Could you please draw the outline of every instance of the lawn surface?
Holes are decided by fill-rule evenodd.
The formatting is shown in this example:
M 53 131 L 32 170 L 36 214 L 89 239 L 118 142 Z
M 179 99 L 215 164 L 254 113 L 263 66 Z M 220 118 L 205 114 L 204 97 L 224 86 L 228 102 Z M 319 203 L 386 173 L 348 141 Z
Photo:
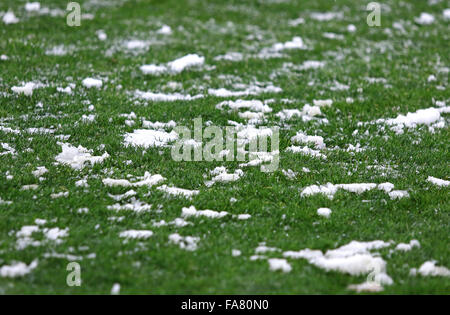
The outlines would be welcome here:
M 450 146 L 446 105 L 450 102 L 449 78 L 450 56 L 450 22 L 443 14 L 450 1 L 382 1 L 380 27 L 368 27 L 366 6 L 369 1 L 339 0 L 245 0 L 80 1 L 82 17 L 79 28 L 66 25 L 66 2 L 42 0 L 40 11 L 25 11 L 25 1 L 2 0 L 0 12 L 13 11 L 19 23 L 5 24 L 0 18 L 0 55 L 7 56 L 0 61 L 0 145 L 0 223 L 0 285 L 0 293 L 94 293 L 109 294 L 114 283 L 120 284 L 121 293 L 178 294 L 353 294 L 347 286 L 364 282 L 368 273 L 358 275 L 321 268 L 304 259 L 285 258 L 292 271 L 269 270 L 268 258 L 283 258 L 283 252 L 309 248 L 325 252 L 356 241 L 382 240 L 392 245 L 368 252 L 369 256 L 378 254 L 386 263 L 386 272 L 393 281 L 381 293 L 396 294 L 450 293 L 449 276 L 410 276 L 410 270 L 434 259 L 436 265 L 450 268 L 449 233 L 449 186 L 437 186 L 426 179 L 430 176 L 449 181 Z M 228 126 L 232 120 L 246 126 L 249 121 L 238 112 L 216 109 L 220 102 L 239 99 L 267 101 L 271 109 L 257 125 L 280 127 L 280 162 L 276 172 L 263 173 L 258 166 L 240 166 L 241 162 L 173 161 L 170 147 L 126 147 L 123 136 L 143 127 L 142 119 L 153 122 L 170 122 L 192 127 L 194 117 L 218 126 Z M 395 200 L 378 188 L 360 193 L 338 190 L 332 199 L 322 194 L 300 196 L 307 186 L 328 184 L 389 182 L 409 195 Z M 77 169 L 57 161 L 56 156 L 62 152 L 61 142 L 90 149 L 93 156 L 109 155 L 104 161 Z M 203 64 L 178 73 L 144 74 L 139 68 L 146 64 L 164 65 L 189 53 L 205 57 Z M 380 121 L 426 108 L 439 108 L 440 120 L 401 128 L 401 132 Z M 325 147 L 318 148 L 312 143 L 294 144 L 320 151 L 326 158 L 285 151 L 298 131 L 323 137 Z M 174 225 L 154 226 L 159 221 L 169 222 L 181 216 L 182 208 L 193 206 L 198 210 L 228 211 L 224 218 L 184 217 L 190 224 L 182 227 Z M 314 100 L 333 100 L 310 120 L 297 116 L 283 122 L 276 114 L 285 109 L 302 109 Z M 153 186 L 111 187 L 102 183 L 105 178 L 139 180 L 147 172 L 164 176 L 165 180 Z M 230 174 L 240 168 L 244 175 L 235 181 L 205 186 L 212 169 L 224 165 Z M 137 97 L 137 91 L 202 96 L 194 99 L 169 101 L 147 100 Z M 77 261 L 81 267 L 82 286 L 67 286 L 68 262 Z M 168 240 L 173 233 L 200 238 L 191 252 Z M 215 97 L 208 89 L 244 90 L 250 88 L 263 88 L 254 95 Z M 157 188 L 164 185 L 200 191 L 191 198 L 171 196 Z M 152 206 L 150 211 L 116 210 L 106 208 L 114 204 L 131 204 L 133 199 Z M 8 276 L 6 267 L 21 262 L 28 265 L 35 261 L 37 266 L 21 275 Z M 273 50 L 274 44 L 290 42 L 295 35 L 302 38 L 305 49 Z M 127 230 L 150 230 L 154 234 L 147 239 L 125 239 L 119 234 Z M 34 82 L 33 95 L 16 94 L 11 88 Z M 404 252 L 395 249 L 398 243 L 408 243 L 415 238 L 421 245 Z M 101 88 L 88 88 L 81 83 L 87 77 L 103 80 Z M 435 16 L 429 26 L 416 21 L 423 11 Z M 321 68 L 301 69 L 305 61 L 322 61 Z M 132 188 L 137 195 L 117 201 L 110 196 L 126 193 Z M 231 52 L 241 53 L 236 61 L 215 58 Z M 329 219 L 317 214 L 318 207 L 332 209 Z M 274 251 L 254 252 L 262 241 Z M 164 24 L 171 27 L 171 35 L 158 32 Z M 32 173 L 44 165 L 48 172 L 36 175 Z M 251 214 L 248 220 L 237 219 L 237 214 Z M 290 169 L 296 175 L 290 178 L 282 172 Z M 329 20 L 317 20 L 316 12 L 333 14 L 318 16 Z M 103 41 L 98 36 L 100 29 L 108 36 Z M 28 235 L 22 227 L 35 226 Z M 256 254 L 265 256 L 254 261 L 250 257 Z M 263 89 L 272 85 L 282 91 Z M 52 239 L 50 230 L 61 234 Z M 239 256 L 232 255 L 232 249 L 241 251 Z M 23 189 L 27 185 L 39 185 L 33 189 Z M 70 93 L 60 91 L 68 86 Z

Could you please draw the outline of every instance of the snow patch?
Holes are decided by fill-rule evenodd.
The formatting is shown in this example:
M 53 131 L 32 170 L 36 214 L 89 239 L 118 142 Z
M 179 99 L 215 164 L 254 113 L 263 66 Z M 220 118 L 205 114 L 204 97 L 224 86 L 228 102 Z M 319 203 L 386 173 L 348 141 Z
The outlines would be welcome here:
M 184 236 L 184 237 L 177 233 L 175 233 L 169 235 L 169 242 L 177 245 L 182 249 L 189 251 L 194 251 L 197 249 L 200 238 L 198 237 L 188 236 Z
M 409 197 L 408 192 L 399 190 L 392 191 L 393 185 L 389 183 L 383 183 L 378 185 L 374 183 L 363 183 L 341 184 L 336 184 L 328 183 L 324 185 L 313 185 L 305 187 L 300 194 L 302 197 L 306 197 L 311 196 L 317 194 L 322 194 L 326 195 L 329 199 L 333 199 L 335 193 L 340 189 L 359 194 L 377 188 L 389 194 L 392 200 L 393 199 L 401 198 L 405 197 Z
M 413 249 L 415 247 L 420 248 L 420 244 L 419 241 L 414 239 L 415 240 L 412 240 L 408 243 L 399 243 L 395 248 L 395 250 L 400 251 L 409 251 Z
M 201 98 L 205 97 L 204 96 L 200 94 L 192 96 L 188 94 L 174 93 L 168 93 L 170 94 L 163 93 L 145 92 L 137 90 L 136 90 L 134 96 L 135 94 L 135 97 L 143 99 L 148 101 L 161 102 L 185 101 L 189 101 Z
M 200 66 L 204 64 L 205 58 L 196 54 L 190 54 L 174 60 L 170 62 L 165 65 L 158 65 L 152 64 L 140 66 L 140 70 L 145 74 L 154 75 L 160 75 L 166 73 L 172 74 L 176 74 L 180 73 L 189 68 L 196 67 Z
M 110 155 L 106 152 L 101 156 L 92 156 L 92 151 L 85 148 L 80 145 L 76 147 L 68 143 L 64 143 L 58 142 L 58 143 L 62 148 L 62 152 L 55 157 L 56 161 L 60 163 L 68 165 L 75 169 L 81 169 L 85 167 L 85 163 L 89 162 L 92 164 L 100 163 L 104 161 Z
M 102 181 L 104 185 L 113 187 L 116 186 L 128 187 L 133 186 L 138 186 L 136 187 L 145 186 L 151 187 L 155 185 L 156 185 L 165 180 L 165 178 L 159 174 L 152 175 L 151 173 L 145 171 L 144 176 L 136 178 L 141 180 L 134 182 L 130 182 L 129 180 L 123 179 L 118 179 L 106 178 L 102 180 Z M 130 196 L 130 194 L 134 192 L 135 193 L 134 191 L 129 191 L 123 197 L 119 197 L 121 198 Z
M 265 93 L 278 93 L 282 92 L 282 89 L 271 84 L 267 84 L 269 85 L 263 86 L 254 85 L 248 86 L 244 90 L 237 91 L 233 91 L 223 88 L 215 89 L 211 89 L 213 88 L 208 89 L 208 94 L 218 97 L 225 97 L 223 98 L 232 97 L 239 97 L 253 95 L 257 95 Z
M 303 41 L 301 37 L 295 36 L 297 37 L 293 37 L 293 39 L 284 43 L 277 43 L 273 45 L 272 49 L 275 51 L 280 51 L 292 49 L 305 49 L 307 48 Z
M 123 211 L 122 210 L 128 211 L 132 211 L 137 213 L 141 213 L 150 211 L 152 209 L 152 205 L 140 201 L 133 197 L 134 198 L 131 198 L 130 202 L 125 204 L 121 204 L 117 203 L 112 205 L 107 206 L 107 210 Z
M 233 172 L 235 173 L 227 173 L 227 171 L 225 167 L 217 167 L 209 173 L 212 175 L 216 175 L 209 181 L 206 181 L 205 184 L 208 188 L 216 183 L 226 183 L 236 181 L 240 179 L 244 174 L 243 170 L 238 169 Z
M 418 270 L 415 268 L 411 269 L 410 272 L 411 275 L 415 275 L 418 273 L 423 276 L 437 276 L 450 277 L 450 271 L 448 268 L 441 266 L 436 266 L 436 261 L 426 261 L 426 262 L 422 264 Z
M 272 258 L 268 260 L 270 270 L 275 271 L 279 270 L 285 273 L 287 273 L 291 271 L 292 269 L 291 265 L 288 263 L 286 259 Z
M 23 94 L 26 96 L 31 96 L 33 92 L 33 88 L 34 90 L 37 86 L 36 84 L 32 82 L 28 82 L 22 86 L 13 86 L 11 89 L 14 93 L 19 94 Z
M 124 137 L 125 146 L 138 146 L 146 148 L 153 147 L 167 147 L 169 143 L 170 143 L 178 139 L 178 135 L 173 129 L 170 133 L 163 130 L 136 129 L 133 133 L 126 133 Z
M 127 230 L 120 233 L 119 236 L 123 238 L 134 239 L 147 239 L 153 235 L 153 232 L 149 230 Z
M 34 260 L 28 265 L 22 262 L 18 262 L 14 263 L 11 265 L 5 265 L 1 267 L 0 268 L 0 276 L 3 277 L 7 277 L 11 278 L 20 277 L 24 276 L 28 274 L 38 266 L 38 260 Z
M 166 35 L 170 35 L 172 34 L 172 30 L 170 26 L 166 25 L 163 25 L 163 26 L 155 32 L 158 34 Z
M 25 10 L 28 12 L 32 12 L 39 11 L 41 7 L 40 3 L 38 2 L 30 2 L 25 4 Z
M 415 18 L 414 20 L 417 24 L 424 25 L 429 25 L 434 23 L 435 19 L 436 18 L 432 15 L 428 13 L 424 12 L 422 12 L 420 16 Z
M 386 262 L 381 258 L 370 253 L 371 250 L 384 248 L 392 245 L 387 242 L 377 240 L 370 242 L 363 242 L 353 241 L 336 249 L 328 250 L 325 254 L 318 250 L 305 249 L 298 251 L 287 251 L 282 254 L 287 258 L 297 259 L 301 258 L 306 260 L 317 267 L 329 271 L 336 271 L 357 276 L 357 275 L 372 274 L 376 283 L 388 285 L 393 283 L 392 279 L 386 274 Z M 361 288 L 366 286 L 362 286 L 358 288 Z
M 177 196 L 183 196 L 187 198 L 191 198 L 193 196 L 198 194 L 199 192 L 199 190 L 192 190 L 184 189 L 176 187 L 170 187 L 166 185 L 163 185 L 157 188 L 157 189 L 166 193 L 170 195 Z
M 102 80 L 91 78 L 85 78 L 82 82 L 83 86 L 84 86 L 88 88 L 92 88 L 93 87 L 98 88 L 102 87 Z
M 443 186 L 445 187 L 450 186 L 450 181 L 441 179 L 435 177 L 429 176 L 426 180 L 433 184 L 439 186 Z
M 317 214 L 324 217 L 329 218 L 332 212 L 332 210 L 328 208 L 320 208 L 317 210 Z
M 201 216 L 209 218 L 221 218 L 227 215 L 229 213 L 225 211 L 219 211 L 221 212 L 210 210 L 198 210 L 193 206 L 188 207 L 190 208 L 183 207 L 181 216 L 184 217 L 190 217 L 192 216 L 197 217 L 201 217 Z
M 19 22 L 19 19 L 15 16 L 14 12 L 10 11 L 8 11 L 8 12 L 4 14 L 2 19 L 3 21 L 6 25 L 11 24 L 15 24 Z

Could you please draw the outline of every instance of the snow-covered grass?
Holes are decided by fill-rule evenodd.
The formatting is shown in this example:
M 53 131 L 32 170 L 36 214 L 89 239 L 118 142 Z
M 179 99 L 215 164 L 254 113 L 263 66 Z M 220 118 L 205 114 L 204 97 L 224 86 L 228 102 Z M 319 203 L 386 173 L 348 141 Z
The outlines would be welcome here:
M 65 24 L 65 2 L 51 0 L 26 5 L 27 1 L 5 0 L 0 5 L 0 293 L 224 293 L 262 294 L 285 293 L 350 293 L 366 291 L 388 293 L 448 293 L 450 260 L 449 153 L 450 70 L 448 1 L 382 1 L 382 27 L 368 27 L 363 3 L 354 0 L 274 1 L 270 0 L 146 1 L 108 0 L 82 1 L 82 26 L 70 27 Z M 176 126 L 193 127 L 193 118 L 202 117 L 203 125 L 237 126 L 242 142 L 273 126 L 280 126 L 279 167 L 274 173 L 263 173 L 258 165 L 275 157 L 261 153 L 255 161 L 175 162 L 171 156 L 171 145 L 178 137 Z M 66 285 L 67 265 L 71 260 L 81 264 L 81 287 Z

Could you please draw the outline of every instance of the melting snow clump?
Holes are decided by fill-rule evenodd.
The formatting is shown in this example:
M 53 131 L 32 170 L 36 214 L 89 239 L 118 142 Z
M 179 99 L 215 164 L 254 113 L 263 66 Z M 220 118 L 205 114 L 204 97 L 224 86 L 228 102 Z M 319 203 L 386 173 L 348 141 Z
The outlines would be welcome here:
M 205 58 L 196 54 L 189 54 L 187 55 L 167 63 L 167 65 L 158 65 L 152 64 L 140 66 L 140 70 L 145 74 L 154 75 L 158 75 L 166 73 L 175 74 L 180 73 L 186 69 L 193 67 L 200 66 L 204 64 Z
M 91 78 L 87 78 L 82 81 L 82 83 L 83 85 L 88 88 L 92 88 L 93 87 L 98 88 L 102 87 L 102 81 L 98 79 Z
M 15 93 L 19 94 L 23 94 L 26 96 L 31 96 L 33 92 L 33 90 L 36 86 L 36 84 L 32 82 L 29 82 L 22 86 L 14 86 L 10 89 Z
M 123 238 L 140 239 L 146 239 L 152 236 L 153 234 L 153 232 L 148 230 L 128 230 L 120 233 L 119 236 Z
M 19 20 L 11 10 L 3 15 L 3 22 L 8 25 L 9 24 L 15 24 L 19 22 Z
M 450 277 L 450 270 L 445 267 L 441 266 L 436 266 L 436 261 L 428 261 L 424 263 L 423 263 L 418 270 L 415 268 L 411 269 L 410 272 L 411 275 L 415 275 L 418 273 L 423 276 L 439 276 Z
M 430 176 L 427 178 L 427 182 L 428 181 L 435 185 L 439 186 L 443 186 L 445 187 L 450 185 L 450 181 L 445 180 Z
M 75 169 L 80 169 L 84 168 L 86 162 L 90 162 L 91 164 L 100 163 L 104 160 L 110 156 L 106 151 L 102 156 L 92 156 L 92 151 L 85 148 L 80 145 L 76 147 L 68 143 L 58 143 L 62 148 L 62 152 L 55 157 L 55 158 L 59 163 L 66 164 L 70 166 Z
M 324 217 L 329 218 L 332 212 L 332 210 L 328 208 L 320 208 L 317 210 L 317 214 Z
M 190 208 L 183 207 L 181 216 L 184 217 L 191 217 L 189 216 L 199 217 L 201 216 L 209 218 L 221 218 L 227 215 L 229 213 L 225 211 L 217 212 L 219 211 L 207 210 L 198 210 L 193 206 L 188 207 Z
M 38 266 L 38 262 L 39 261 L 35 260 L 34 261 L 29 264 L 31 265 L 26 265 L 26 264 L 22 262 L 18 262 L 11 265 L 5 265 L 1 267 L 0 268 L 0 276 L 3 277 L 10 277 L 8 278 L 20 277 L 24 276 L 29 273 Z
M 182 249 L 189 251 L 194 251 L 197 249 L 200 238 L 199 237 L 187 236 L 184 237 L 177 233 L 175 233 L 169 235 L 169 242 L 175 244 L 176 244 Z
M 292 269 L 291 265 L 288 263 L 286 259 L 272 258 L 268 260 L 270 270 L 274 271 L 281 270 L 281 271 L 286 273 L 291 271 Z
M 133 133 L 129 133 L 125 134 L 124 141 L 126 146 L 140 146 L 145 148 L 154 147 L 166 147 L 169 143 L 174 141 L 178 139 L 178 135 L 173 129 L 170 133 L 163 130 L 156 130 L 140 129 L 136 129 Z

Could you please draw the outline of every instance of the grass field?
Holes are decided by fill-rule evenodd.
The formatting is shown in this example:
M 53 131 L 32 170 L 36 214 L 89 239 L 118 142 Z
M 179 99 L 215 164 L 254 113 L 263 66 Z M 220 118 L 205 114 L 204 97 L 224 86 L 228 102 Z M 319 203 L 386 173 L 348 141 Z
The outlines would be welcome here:
M 450 293 L 449 213 L 450 146 L 448 126 L 450 39 L 449 1 L 381 1 L 381 26 L 368 27 L 366 4 L 371 1 L 332 0 L 188 0 L 95 0 L 81 1 L 81 26 L 66 25 L 66 2 L 41 0 L 40 7 L 16 0 L 3 0 L 0 4 L 0 212 L 0 294 L 26 293 L 109 294 L 114 284 L 120 284 L 120 293 L 179 294 L 355 294 L 348 286 L 365 282 L 372 269 L 391 280 L 379 281 L 368 289 L 389 294 Z M 244 166 L 238 161 L 173 161 L 170 145 L 146 147 L 125 144 L 125 138 L 136 130 L 158 129 L 149 122 L 173 122 L 191 128 L 198 116 L 204 123 L 224 127 L 230 125 L 280 127 L 279 164 L 276 172 L 262 172 L 259 166 Z M 218 110 L 219 102 L 241 100 L 259 100 L 272 109 L 265 112 L 250 109 Z M 382 245 L 368 245 L 338 259 L 330 251 L 355 241 L 368 242 L 383 241 Z M 232 181 L 204 184 L 215 176 L 209 172 L 224 165 L 229 174 L 242 170 Z M 199 210 L 227 211 L 227 215 L 217 218 L 182 215 L 182 210 L 191 206 Z M 178 72 L 170 62 L 189 54 L 197 54 L 202 61 Z M 68 263 L 74 261 L 81 267 L 81 286 L 67 285 Z M 166 193 L 163 184 L 198 192 L 190 197 Z M 152 185 L 134 183 L 147 179 L 145 172 L 165 178 Z M 125 230 L 152 231 L 141 238 L 124 237 Z M 98 163 L 66 162 L 78 153 L 82 160 L 100 156 Z M 356 190 L 336 184 L 374 183 L 366 189 L 356 184 Z M 160 66 L 160 73 L 142 70 L 143 64 Z M 107 179 L 126 179 L 121 186 L 110 186 Z M 101 80 L 101 87 L 90 87 L 86 78 Z M 328 218 L 317 213 L 318 208 L 329 208 L 332 212 Z M 305 249 L 318 250 L 316 258 L 307 258 Z M 291 118 L 282 117 L 285 109 L 297 109 Z M 65 157 L 60 156 L 64 144 L 73 145 Z M 299 132 L 306 139 L 296 143 L 292 138 Z M 286 150 L 293 145 L 304 149 L 300 153 Z M 414 239 L 421 245 L 396 247 L 401 243 L 411 244 Z M 394 185 L 384 190 L 378 185 L 388 182 Z M 173 129 L 166 125 L 159 131 L 169 133 Z M 238 218 L 238 214 L 250 214 L 248 219 Z M 177 234 L 192 239 L 176 240 Z M 326 193 L 306 194 L 315 189 Z M 74 149 L 80 145 L 91 152 Z

